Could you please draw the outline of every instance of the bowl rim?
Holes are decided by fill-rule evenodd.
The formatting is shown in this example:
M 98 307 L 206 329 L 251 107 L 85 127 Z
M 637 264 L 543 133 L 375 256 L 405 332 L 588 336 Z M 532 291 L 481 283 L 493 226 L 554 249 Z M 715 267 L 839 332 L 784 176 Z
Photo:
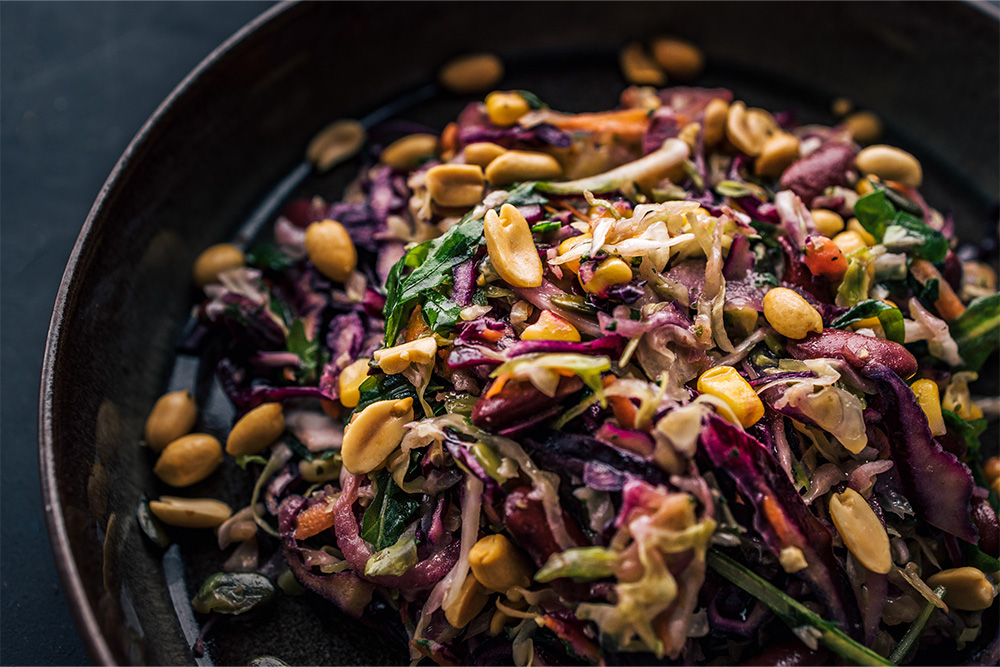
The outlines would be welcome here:
M 282 0 L 248 22 L 211 51 L 179 82 L 146 120 L 129 143 L 101 188 L 83 224 L 67 261 L 54 303 L 46 338 L 40 378 L 38 430 L 39 470 L 45 519 L 59 577 L 79 634 L 94 664 L 111 665 L 118 664 L 83 585 L 73 554 L 61 502 L 55 467 L 53 417 L 53 390 L 66 311 L 77 275 L 78 266 L 88 247 L 93 241 L 92 232 L 98 218 L 104 214 L 106 202 L 125 186 L 136 166 L 135 158 L 163 125 L 183 108 L 191 95 L 191 89 L 214 67 L 229 56 L 238 46 L 297 3 L 293 0 Z

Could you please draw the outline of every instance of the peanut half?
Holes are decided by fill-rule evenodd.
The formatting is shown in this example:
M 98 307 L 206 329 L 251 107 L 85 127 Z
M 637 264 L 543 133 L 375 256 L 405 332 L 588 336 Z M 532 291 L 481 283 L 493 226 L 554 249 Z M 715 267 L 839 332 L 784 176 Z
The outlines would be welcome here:
M 357 415 L 346 427 L 341 452 L 344 467 L 352 474 L 365 474 L 382 466 L 387 458 L 400 444 L 404 435 L 404 426 L 414 418 L 413 398 L 407 397 L 403 399 L 379 401 L 369 405 Z
M 543 277 L 543 266 L 526 220 L 517 208 L 506 202 L 501 208 L 499 215 L 493 208 L 486 212 L 484 223 L 484 231 L 488 254 L 493 265 L 500 277 L 512 286 L 525 288 L 541 286 Z
M 168 525 L 191 528 L 213 528 L 221 524 L 232 515 L 232 510 L 229 505 L 221 501 L 205 498 L 185 498 L 169 496 L 163 496 L 158 500 L 150 501 L 149 506 L 153 514 L 159 519 Z
M 864 567 L 878 574 L 887 574 L 892 567 L 892 563 L 888 536 L 884 527 L 867 502 L 857 491 L 848 488 L 842 493 L 836 493 L 831 496 L 829 508 L 831 518 L 846 547 L 851 553 Z
M 197 407 L 193 396 L 188 389 L 166 393 L 158 399 L 146 420 L 144 433 L 147 446 L 155 452 L 161 452 L 171 442 L 189 433 L 195 424 L 197 417 Z

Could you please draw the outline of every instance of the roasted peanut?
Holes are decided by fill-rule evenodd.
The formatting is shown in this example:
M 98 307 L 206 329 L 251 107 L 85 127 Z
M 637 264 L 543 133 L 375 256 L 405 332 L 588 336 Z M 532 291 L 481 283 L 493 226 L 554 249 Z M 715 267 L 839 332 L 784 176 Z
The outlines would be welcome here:
M 777 125 L 770 113 L 764 110 L 755 108 L 747 109 L 742 100 L 731 103 L 727 116 L 725 133 L 728 140 L 740 151 L 752 157 L 759 156 L 766 141 L 777 129 Z
M 496 592 L 505 593 L 514 586 L 526 587 L 530 585 L 533 570 L 526 556 L 503 534 L 493 534 L 480 539 L 471 549 L 469 555 L 470 566 L 475 577 L 486 588 Z
M 471 208 L 481 201 L 484 189 L 483 169 L 477 165 L 469 164 L 443 164 L 430 168 L 426 174 L 426 185 L 432 199 L 439 205 L 445 207 L 458 207 Z
M 387 146 L 380 155 L 380 161 L 396 169 L 406 171 L 418 166 L 422 161 L 435 155 L 438 143 L 438 138 L 434 134 L 418 133 L 402 137 Z
M 445 64 L 438 73 L 438 78 L 442 86 L 451 92 L 458 94 L 468 94 L 485 91 L 494 87 L 503 78 L 504 70 L 502 61 L 495 55 L 487 53 L 479 53 L 458 57 Z
M 558 179 L 562 176 L 562 167 L 554 157 L 545 153 L 513 150 L 506 152 L 492 160 L 485 169 L 486 179 L 495 186 L 504 186 L 523 181 Z
M 412 397 L 396 400 L 388 400 L 372 403 L 359 413 L 354 418 L 346 427 L 341 452 L 344 467 L 352 474 L 365 474 L 382 466 L 387 458 L 401 443 L 404 433 L 404 426 L 414 418 Z
M 169 525 L 190 528 L 214 528 L 220 525 L 232 515 L 232 510 L 229 505 L 221 501 L 205 498 L 185 498 L 169 496 L 164 496 L 157 500 L 150 501 L 149 506 L 153 514 L 160 520 Z
M 357 251 L 349 234 L 342 224 L 334 220 L 327 219 L 321 222 L 314 222 L 307 227 L 305 235 L 305 247 L 310 260 L 323 275 L 337 282 L 345 282 L 357 266 Z
M 464 150 L 465 163 L 477 165 L 485 169 L 491 161 L 503 154 L 508 150 L 500 146 L 490 142 L 478 142 L 466 146 Z
M 812 305 L 796 292 L 787 288 L 778 287 L 768 291 L 763 300 L 764 315 L 770 325 L 780 334 L 788 338 L 801 339 L 811 332 L 823 332 L 823 325 L 822 318 L 819 313 Z
M 490 121 L 496 125 L 505 127 L 514 125 L 518 119 L 530 110 L 531 106 L 524 96 L 515 91 L 494 91 L 485 97 L 485 105 Z
M 311 461 L 301 460 L 298 465 L 301 477 L 308 482 L 312 483 L 316 483 L 328 481 L 338 478 L 342 467 L 332 458 L 322 459 L 317 457 Z
M 888 536 L 884 527 L 867 502 L 857 491 L 848 488 L 842 493 L 836 493 L 831 496 L 829 508 L 831 518 L 846 547 L 863 566 L 875 573 L 886 574 L 891 570 L 892 563 Z
M 353 362 L 341 371 L 338 379 L 339 397 L 341 404 L 347 408 L 352 408 L 356 407 L 360 399 L 360 392 L 359 387 L 368 378 L 369 360 L 366 356 Z
M 961 567 L 941 571 L 929 577 L 926 581 L 927 585 L 933 588 L 939 586 L 945 586 L 944 603 L 956 609 L 966 611 L 978 611 L 986 609 L 992 605 L 996 592 L 994 588 L 983 572 L 973 567 Z
M 868 247 L 868 246 L 861 234 L 854 230 L 848 230 L 835 235 L 831 240 L 842 252 L 843 254 L 848 256 L 857 251 Z
M 248 412 L 234 425 L 227 439 L 226 452 L 233 456 L 251 455 L 258 453 L 275 442 L 281 435 L 285 428 L 283 409 L 281 403 L 271 402 L 259 405 Z
M 811 213 L 814 223 L 821 234 L 831 239 L 844 230 L 845 224 L 843 218 L 836 212 L 826 209 L 812 209 Z
M 661 87 L 666 83 L 666 74 L 645 52 L 642 46 L 637 42 L 631 42 L 620 52 L 619 63 L 623 74 L 627 82 L 636 85 L 647 85 Z
M 800 142 L 798 138 L 786 132 L 776 132 L 765 141 L 755 163 L 755 172 L 760 175 L 772 177 L 778 177 L 791 164 L 799 157 Z
M 883 131 L 882 123 L 879 117 L 874 113 L 870 111 L 859 111 L 846 116 L 842 121 L 848 131 L 856 142 L 862 145 L 872 144 L 880 139 Z
M 385 348 L 375 351 L 373 356 L 375 361 L 383 372 L 389 375 L 401 373 L 412 364 L 422 365 L 434 360 L 437 349 L 437 344 L 434 336 L 427 336 L 389 348 Z
M 165 394 L 156 401 L 145 423 L 144 435 L 147 446 L 155 452 L 160 452 L 171 442 L 189 433 L 195 424 L 197 417 L 197 407 L 193 396 L 190 391 L 180 390 Z
M 653 40 L 651 46 L 652 54 L 658 64 L 666 71 L 668 75 L 682 81 L 694 79 L 700 74 L 704 66 L 704 56 L 700 49 L 686 41 L 675 38 L 661 37 Z
M 920 186 L 922 182 L 922 169 L 919 161 L 911 154 L 898 148 L 881 144 L 868 147 L 859 152 L 855 160 L 858 169 L 865 175 L 874 174 L 884 181 L 896 181 L 906 186 L 915 188 Z
M 705 145 L 711 147 L 719 143 L 725 135 L 725 128 L 729 110 L 729 104 L 723 99 L 717 98 L 710 101 L 705 109 L 704 120 L 704 131 L 703 140 Z
M 455 600 L 444 609 L 446 620 L 455 628 L 463 628 L 482 611 L 489 599 L 489 592 L 470 574 L 465 579 Z
M 217 283 L 219 274 L 225 271 L 245 265 L 245 257 L 243 252 L 233 244 L 227 243 L 221 243 L 209 247 L 200 254 L 193 265 L 193 281 L 197 287 L 202 288 L 208 284 Z
M 169 443 L 163 450 L 154 468 L 154 473 L 163 481 L 172 487 L 186 487 L 205 479 L 216 469 L 223 459 L 221 445 L 217 439 L 207 434 L 189 434 Z
M 503 280 L 515 287 L 537 287 L 542 284 L 543 266 L 526 220 L 517 208 L 506 202 L 501 208 L 499 214 L 493 209 L 487 211 L 484 221 L 484 234 L 487 246 L 487 251 L 494 268 Z
M 857 218 L 851 217 L 846 224 L 846 230 L 855 232 L 859 235 L 866 245 L 870 247 L 876 245 L 877 242 L 874 236 L 863 227 Z
M 334 166 L 351 158 L 360 150 L 366 139 L 366 132 L 363 126 L 356 120 L 345 119 L 336 121 L 328 125 L 315 135 L 307 147 L 306 154 L 307 158 L 319 171 L 326 171 Z

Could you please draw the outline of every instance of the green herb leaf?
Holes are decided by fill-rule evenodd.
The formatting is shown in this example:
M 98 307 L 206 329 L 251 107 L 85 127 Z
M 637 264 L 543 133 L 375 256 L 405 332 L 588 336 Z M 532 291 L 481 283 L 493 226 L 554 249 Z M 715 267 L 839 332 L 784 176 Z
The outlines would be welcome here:
M 887 223 L 894 218 L 896 211 L 895 207 L 888 201 L 885 192 L 881 190 L 876 190 L 860 198 L 855 202 L 854 210 L 855 216 L 863 228 L 871 234 L 878 240 L 882 238 Z
M 409 396 L 415 399 L 417 395 L 414 386 L 401 374 L 394 375 L 378 375 L 368 377 L 359 387 L 360 395 L 359 402 L 352 413 L 356 414 L 372 403 L 385 400 L 398 400 Z
M 530 228 L 532 233 L 542 234 L 557 230 L 561 228 L 562 224 L 557 221 L 544 221 L 534 225 Z
M 452 330 L 460 319 L 461 307 L 442 294 L 432 289 L 426 292 L 421 312 L 424 320 L 433 331 L 444 334 Z
M 376 479 L 377 490 L 375 499 L 363 514 L 361 536 L 377 550 L 381 550 L 397 542 L 405 529 L 407 521 L 419 510 L 419 501 L 403 492 L 394 481 L 388 470 L 382 470 Z
M 533 92 L 525 90 L 519 90 L 516 92 L 525 99 L 533 110 L 546 109 L 550 107 L 544 102 Z
M 407 535 L 391 545 L 372 554 L 366 562 L 364 572 L 365 576 L 393 575 L 400 576 L 417 564 L 418 558 L 415 538 L 411 535 Z
M 613 575 L 620 560 L 620 553 L 600 547 L 570 548 L 560 553 L 554 553 L 535 575 L 535 580 L 544 584 L 558 578 L 570 578 L 578 582 L 592 581 L 608 577 Z
M 254 572 L 239 572 L 235 573 L 217 573 L 212 575 L 205 581 L 192 601 L 192 605 L 197 612 L 204 613 L 215 612 L 231 615 L 239 615 L 264 606 L 274 598 L 275 588 L 269 578 Z
M 976 568 L 983 572 L 991 574 L 1000 571 L 1000 560 L 992 556 L 987 554 L 974 545 L 963 541 L 962 544 L 964 548 L 966 560 L 966 565 Z
M 285 270 L 295 263 L 295 259 L 281 250 L 274 242 L 265 241 L 257 244 L 247 251 L 245 257 L 248 265 L 268 271 L 280 272 Z
M 923 258 L 933 263 L 939 263 L 944 260 L 948 250 L 948 242 L 942 233 L 930 227 L 916 217 L 904 212 L 898 212 L 891 222 L 885 227 L 881 242 L 888 249 L 895 252 L 905 252 L 910 255 Z
M 305 332 L 304 322 L 300 319 L 295 319 L 290 327 L 286 342 L 287 350 L 297 355 L 300 360 L 300 366 L 294 371 L 300 383 L 305 383 L 313 379 L 318 363 L 319 349 L 318 340 L 309 340 Z
M 519 184 L 509 191 L 505 202 L 515 206 L 542 205 L 548 203 L 548 198 L 536 191 L 537 182 L 525 182 Z
M 464 219 L 452 227 L 442 236 L 419 245 L 409 251 L 391 270 L 386 283 L 386 302 L 384 309 L 387 347 L 393 345 L 414 307 L 419 303 L 424 303 L 431 291 L 452 280 L 452 269 L 460 264 L 473 258 L 483 237 L 483 223 L 481 219 L 471 219 L 471 211 Z M 411 267 L 415 270 L 407 276 L 401 275 L 405 267 Z
M 819 632 L 818 641 L 832 651 L 856 664 L 863 665 L 894 665 L 883 657 L 852 639 L 838 628 L 836 624 L 824 619 L 746 567 L 715 549 L 710 549 L 706 556 L 706 562 L 712 570 L 764 603 L 784 622 L 793 630 L 806 626 L 812 626 Z
M 981 297 L 972 301 L 962 315 L 949 324 L 949 328 L 952 336 L 958 345 L 960 354 L 965 362 L 965 369 L 978 370 L 986 360 L 1000 345 L 1000 293 Z
M 978 459 L 981 446 L 980 435 L 987 429 L 987 421 L 984 419 L 976 419 L 969 421 L 965 421 L 955 413 L 951 411 L 942 409 L 942 413 L 946 427 L 951 432 L 964 440 L 971 458 Z
M 888 339 L 894 342 L 903 343 L 905 338 L 905 330 L 902 311 L 879 300 L 868 300 L 860 303 L 849 310 L 831 323 L 831 328 L 844 329 L 850 325 L 868 318 L 877 317 Z

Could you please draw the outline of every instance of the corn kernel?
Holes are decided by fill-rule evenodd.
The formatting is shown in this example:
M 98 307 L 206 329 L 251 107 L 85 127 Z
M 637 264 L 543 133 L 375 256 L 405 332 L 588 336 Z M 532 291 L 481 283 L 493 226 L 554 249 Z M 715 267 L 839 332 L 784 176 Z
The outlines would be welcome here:
M 846 230 L 857 232 L 863 240 L 867 246 L 872 246 L 876 244 L 876 238 L 865 229 L 857 218 L 850 218 L 846 224 Z
M 697 388 L 699 392 L 714 396 L 728 404 L 739 419 L 743 427 L 748 428 L 758 421 L 764 414 L 764 406 L 757 394 L 747 381 L 732 366 L 718 366 L 707 371 L 700 376 L 697 383 Z
M 591 240 L 592 236 L 589 232 L 584 234 L 566 239 L 559 244 L 558 251 L 560 255 L 567 253 L 580 243 Z M 562 265 L 574 273 L 578 275 L 580 267 L 580 262 L 577 258 Z
M 868 247 L 863 237 L 857 231 L 849 230 L 837 234 L 832 240 L 837 247 L 846 255 L 850 255 L 857 251 Z
M 610 257 L 602 262 L 595 271 L 591 280 L 585 283 L 581 282 L 583 289 L 588 292 L 596 294 L 601 294 L 610 286 L 631 281 L 633 276 L 630 266 L 619 257 Z
M 946 427 L 943 418 L 938 386 L 935 382 L 927 379 L 919 379 L 912 384 L 911 388 L 927 418 L 933 436 L 939 436 L 946 433 Z
M 542 311 L 536 323 L 525 328 L 521 335 L 521 340 L 541 340 L 560 341 L 579 342 L 581 338 L 579 331 L 570 323 L 549 311 Z
M 814 223 L 821 235 L 831 238 L 844 230 L 845 223 L 842 217 L 836 212 L 826 209 L 813 209 L 811 213 Z
M 487 95 L 485 102 L 488 116 L 494 124 L 502 126 L 512 126 L 519 118 L 530 110 L 530 104 L 523 96 L 515 92 L 494 91 Z
M 356 407 L 360 399 L 360 385 L 368 378 L 369 358 L 360 358 L 343 369 L 340 374 L 338 379 L 340 403 L 347 408 L 352 408 Z

